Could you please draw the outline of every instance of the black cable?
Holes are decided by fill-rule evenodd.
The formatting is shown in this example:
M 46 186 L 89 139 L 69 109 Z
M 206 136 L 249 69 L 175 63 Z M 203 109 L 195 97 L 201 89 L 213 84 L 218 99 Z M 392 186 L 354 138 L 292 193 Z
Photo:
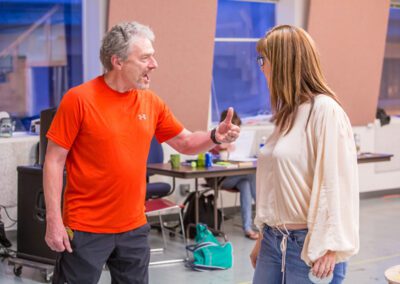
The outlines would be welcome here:
M 15 219 L 11 218 L 9 214 L 7 209 L 13 207 L 17 207 L 15 206 L 9 206 L 7 207 L 3 205 L 0 205 L 0 208 L 3 208 L 6 214 L 10 221 L 11 220 L 13 222 L 15 222 L 11 225 L 6 227 L 8 228 L 12 226 L 16 223 L 17 223 L 17 219 Z
M 16 257 L 16 255 L 17 251 L 0 246 L 0 253 L 1 261 L 3 261 L 8 258 L 10 257 L 12 258 Z

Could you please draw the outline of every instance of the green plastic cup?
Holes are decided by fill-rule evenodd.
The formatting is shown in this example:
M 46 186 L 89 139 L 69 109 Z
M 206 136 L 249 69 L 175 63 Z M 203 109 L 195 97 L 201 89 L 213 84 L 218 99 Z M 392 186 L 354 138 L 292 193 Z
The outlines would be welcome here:
M 172 154 L 170 155 L 170 159 L 171 167 L 175 169 L 176 169 L 180 167 L 180 155 L 178 154 Z

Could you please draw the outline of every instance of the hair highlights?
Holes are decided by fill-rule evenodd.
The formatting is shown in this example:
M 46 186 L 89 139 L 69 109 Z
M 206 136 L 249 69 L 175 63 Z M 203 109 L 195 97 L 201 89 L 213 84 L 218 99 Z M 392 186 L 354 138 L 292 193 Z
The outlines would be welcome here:
M 256 47 L 259 54 L 265 56 L 270 63 L 271 69 L 271 74 L 269 80 L 270 98 L 273 115 L 272 122 L 278 127 L 281 132 L 286 133 L 290 131 L 293 126 L 299 105 L 305 102 L 309 102 L 313 105 L 315 95 L 323 94 L 329 96 L 338 101 L 334 93 L 327 84 L 322 72 L 318 53 L 313 40 L 307 32 L 300 28 L 288 25 L 282 25 L 275 27 L 266 33 L 265 37 L 259 40 Z

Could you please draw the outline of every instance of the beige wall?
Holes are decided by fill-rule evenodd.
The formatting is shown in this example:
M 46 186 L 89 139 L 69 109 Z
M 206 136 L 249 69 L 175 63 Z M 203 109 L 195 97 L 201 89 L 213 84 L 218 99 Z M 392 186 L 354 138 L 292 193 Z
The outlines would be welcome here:
M 353 0 L 342 1 L 332 0 L 311 0 L 308 23 L 308 31 L 317 43 L 321 56 L 323 68 L 329 84 L 338 95 L 348 113 L 353 125 L 365 125 L 374 121 L 379 93 L 384 54 L 390 2 L 386 0 L 373 1 Z
M 153 0 L 142 1 L 136 0 L 110 0 L 109 26 L 121 21 L 130 21 L 135 20 L 151 26 L 156 33 L 156 57 L 159 63 L 159 68 L 153 75 L 151 88 L 166 101 L 178 118 L 191 130 L 203 129 L 207 128 L 210 95 L 217 0 L 198 1 L 194 0 L 171 0 L 167 1 Z M 335 90 L 350 118 L 353 125 L 364 125 L 373 122 L 378 100 L 385 46 L 386 33 L 389 13 L 389 0 L 370 1 L 352 0 L 345 1 L 327 0 L 309 0 L 308 23 L 307 29 L 315 40 L 320 51 L 323 68 L 329 84 Z
M 149 26 L 154 30 L 156 37 L 155 44 L 156 56 L 160 67 L 153 73 L 151 87 L 160 97 L 164 99 L 175 114 L 184 124 L 190 130 L 206 129 L 208 120 L 211 81 L 217 2 L 213 0 L 200 1 L 196 0 L 170 0 L 166 1 L 156 0 L 110 0 L 109 21 L 109 27 L 121 21 L 138 21 Z

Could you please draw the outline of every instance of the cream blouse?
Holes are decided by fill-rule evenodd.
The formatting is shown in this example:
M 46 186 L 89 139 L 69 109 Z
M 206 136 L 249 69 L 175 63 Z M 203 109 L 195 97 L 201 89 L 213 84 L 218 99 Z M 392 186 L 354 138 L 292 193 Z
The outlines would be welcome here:
M 341 106 L 330 97 L 323 95 L 318 95 L 315 99 L 315 103 L 306 128 L 306 124 L 311 104 L 307 103 L 300 105 L 293 128 L 288 134 L 282 135 L 275 129 L 264 147 L 260 151 L 257 166 L 257 194 L 255 223 L 261 231 L 265 223 L 270 226 L 281 226 L 287 224 L 307 224 L 308 230 L 301 257 L 309 266 L 329 250 L 336 252 L 336 262 L 342 262 L 359 251 L 359 193 L 357 159 L 355 145 L 350 121 Z

